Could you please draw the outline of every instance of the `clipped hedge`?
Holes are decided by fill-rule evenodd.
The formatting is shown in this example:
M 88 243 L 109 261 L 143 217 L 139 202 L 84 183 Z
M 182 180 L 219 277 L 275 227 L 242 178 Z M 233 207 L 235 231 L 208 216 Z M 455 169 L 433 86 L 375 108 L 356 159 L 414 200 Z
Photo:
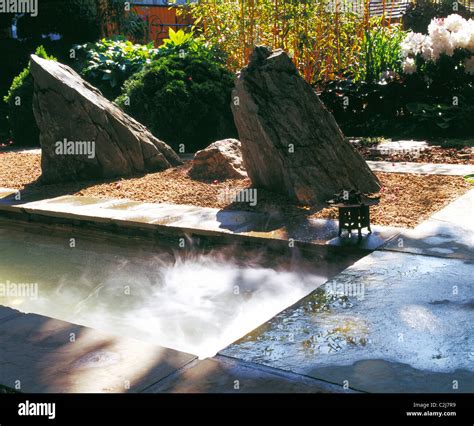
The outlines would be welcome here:
M 168 46 L 165 54 L 159 54 L 157 59 L 148 65 L 139 73 L 132 77 L 125 83 L 124 92 L 116 101 L 126 112 L 150 128 L 155 135 L 168 143 L 178 152 L 193 152 L 202 148 L 219 139 L 236 136 L 236 131 L 230 106 L 234 75 L 227 70 L 223 62 L 204 47 L 187 50 L 176 50 Z

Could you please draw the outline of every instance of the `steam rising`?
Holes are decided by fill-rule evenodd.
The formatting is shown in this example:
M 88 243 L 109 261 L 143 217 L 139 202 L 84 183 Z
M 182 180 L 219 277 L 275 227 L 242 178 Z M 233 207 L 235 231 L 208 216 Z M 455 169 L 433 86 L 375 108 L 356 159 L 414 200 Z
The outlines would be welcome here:
M 133 252 L 119 244 L 103 246 L 97 243 L 79 243 L 78 248 L 67 250 L 55 238 L 32 236 L 0 241 L 0 252 L 7 243 L 8 248 L 0 266 L 0 280 L 4 279 L 39 282 L 39 296 L 37 300 L 0 298 L 0 303 L 27 312 L 32 312 L 110 332 L 116 335 L 124 335 L 197 355 L 201 358 L 209 357 L 245 335 L 302 298 L 327 280 L 325 275 L 321 276 L 314 267 L 308 273 L 308 263 L 296 258 L 280 257 L 256 251 L 249 253 L 240 246 L 208 251 L 199 250 L 179 251 L 164 247 L 152 250 L 136 247 Z

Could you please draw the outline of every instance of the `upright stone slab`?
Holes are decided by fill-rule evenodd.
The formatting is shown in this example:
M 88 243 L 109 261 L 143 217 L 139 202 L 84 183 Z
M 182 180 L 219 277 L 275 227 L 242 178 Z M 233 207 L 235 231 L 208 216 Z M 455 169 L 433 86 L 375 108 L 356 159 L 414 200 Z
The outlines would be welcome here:
M 281 50 L 273 52 L 265 47 L 257 47 L 253 53 L 248 66 L 239 73 L 233 95 L 232 108 L 242 147 L 243 161 L 248 174 L 254 185 L 287 195 L 300 203 L 316 205 L 320 205 L 343 189 L 355 189 L 365 193 L 377 192 L 380 188 L 380 184 L 363 159 L 345 139 L 334 118 L 321 102 L 312 87 L 301 78 L 296 68 L 286 53 Z
M 159 171 L 181 163 L 179 157 L 170 146 L 154 137 L 148 129 L 126 114 L 122 110 L 102 96 L 101 92 L 86 82 L 68 66 L 31 55 L 31 72 L 34 79 L 34 94 L 33 105 L 34 113 L 40 132 L 40 140 L 42 151 L 42 180 L 47 183 L 125 176 L 146 172 Z

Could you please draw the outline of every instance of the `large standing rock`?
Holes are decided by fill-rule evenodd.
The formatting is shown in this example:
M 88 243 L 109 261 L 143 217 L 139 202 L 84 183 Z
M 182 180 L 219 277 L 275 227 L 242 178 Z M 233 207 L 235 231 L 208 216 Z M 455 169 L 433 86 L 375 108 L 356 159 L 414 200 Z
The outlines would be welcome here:
M 144 172 L 159 171 L 181 163 L 177 154 L 165 143 L 157 139 L 143 126 L 101 95 L 100 91 L 86 82 L 70 68 L 54 61 L 49 61 L 32 55 L 30 65 L 34 83 L 33 111 L 40 131 L 40 140 L 42 151 L 42 180 L 49 183 L 54 182 L 123 176 Z
M 247 174 L 243 166 L 240 140 L 232 139 L 226 139 L 212 143 L 206 148 L 197 152 L 194 158 L 192 167 L 189 173 L 191 177 L 206 179 L 239 179 L 246 178 Z
M 289 57 L 281 49 L 274 52 L 265 47 L 257 47 L 253 53 L 248 66 L 239 73 L 234 91 L 232 108 L 242 147 L 244 165 L 250 178 L 255 186 L 282 193 L 302 203 L 320 205 L 343 189 L 355 189 L 365 193 L 372 193 L 380 190 L 380 184 L 363 159 L 345 139 L 333 116 L 324 106 L 311 86 L 303 80 Z

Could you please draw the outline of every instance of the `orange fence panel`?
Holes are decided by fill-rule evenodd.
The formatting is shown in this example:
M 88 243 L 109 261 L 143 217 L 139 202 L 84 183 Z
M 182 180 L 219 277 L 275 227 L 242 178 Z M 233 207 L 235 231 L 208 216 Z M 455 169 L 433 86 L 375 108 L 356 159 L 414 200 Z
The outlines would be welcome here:
M 176 31 L 193 25 L 193 20 L 189 15 L 177 17 L 176 7 L 160 6 L 135 6 L 134 9 L 136 13 L 145 19 L 148 25 L 149 39 L 155 42 L 155 45 L 158 46 L 162 44 L 163 39 L 168 38 L 170 28 L 172 28 Z

